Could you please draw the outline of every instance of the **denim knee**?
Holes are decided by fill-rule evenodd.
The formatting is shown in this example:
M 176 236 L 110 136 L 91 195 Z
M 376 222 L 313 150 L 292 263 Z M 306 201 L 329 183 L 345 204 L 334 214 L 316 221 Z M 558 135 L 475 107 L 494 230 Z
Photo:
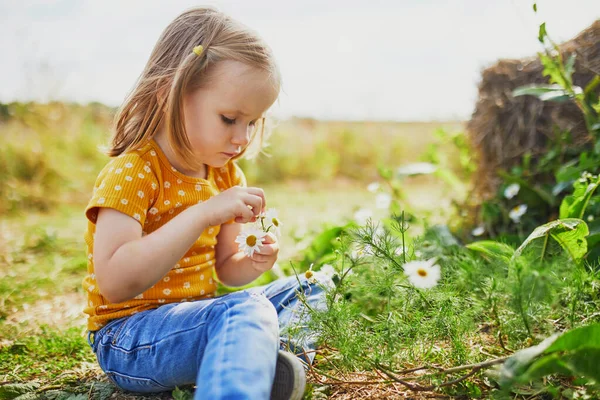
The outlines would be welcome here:
M 226 301 L 228 306 L 232 311 L 242 313 L 248 318 L 260 325 L 262 329 L 278 337 L 279 333 L 279 326 L 278 315 L 276 309 L 269 299 L 264 294 L 252 292 L 243 291 L 224 296 L 229 298 Z

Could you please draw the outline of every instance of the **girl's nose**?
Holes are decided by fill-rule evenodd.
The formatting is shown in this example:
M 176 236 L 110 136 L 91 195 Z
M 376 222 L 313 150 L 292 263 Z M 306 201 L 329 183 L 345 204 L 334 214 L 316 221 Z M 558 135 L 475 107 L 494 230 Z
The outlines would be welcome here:
M 250 140 L 250 134 L 251 130 L 250 127 L 245 127 L 241 126 L 241 127 L 235 130 L 231 142 L 233 144 L 242 147 L 244 147 L 248 145 Z

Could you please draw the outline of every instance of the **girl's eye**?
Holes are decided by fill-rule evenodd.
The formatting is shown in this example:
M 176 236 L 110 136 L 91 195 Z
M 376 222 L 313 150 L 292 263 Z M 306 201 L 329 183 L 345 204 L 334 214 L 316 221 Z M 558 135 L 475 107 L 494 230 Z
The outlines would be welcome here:
M 221 118 L 224 123 L 228 125 L 232 125 L 235 124 L 236 120 L 234 119 L 230 119 L 222 115 L 221 114 Z

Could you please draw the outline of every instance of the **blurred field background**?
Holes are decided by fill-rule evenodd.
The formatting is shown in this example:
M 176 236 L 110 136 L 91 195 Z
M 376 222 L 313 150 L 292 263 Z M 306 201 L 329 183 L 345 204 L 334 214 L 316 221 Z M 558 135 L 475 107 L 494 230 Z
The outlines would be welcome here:
M 307 119 L 293 119 L 284 121 L 274 121 L 271 135 L 266 153 L 253 160 L 240 160 L 241 165 L 246 174 L 249 184 L 263 187 L 267 193 L 269 205 L 278 209 L 284 222 L 287 226 L 285 242 L 290 243 L 290 237 L 306 234 L 311 227 L 318 230 L 322 223 L 336 223 L 348 217 L 359 208 L 374 208 L 374 195 L 366 190 L 368 183 L 378 181 L 377 166 L 392 168 L 422 160 L 431 145 L 436 142 L 434 132 L 440 128 L 453 133 L 463 128 L 462 122 L 326 122 Z M 52 216 L 67 215 L 79 222 L 80 232 L 84 230 L 83 208 L 88 200 L 97 174 L 109 158 L 101 152 L 101 147 L 109 142 L 111 124 L 115 109 L 96 103 L 86 105 L 55 103 L 46 104 L 28 103 L 13 103 L 0 105 L 0 125 L 2 144 L 0 151 L 0 209 L 6 223 L 37 218 L 41 221 Z M 444 184 L 429 177 L 407 179 L 407 201 L 420 210 L 439 207 Z M 454 147 L 437 148 L 446 153 L 451 165 L 455 163 Z M 292 256 L 291 249 L 286 249 L 285 257 Z

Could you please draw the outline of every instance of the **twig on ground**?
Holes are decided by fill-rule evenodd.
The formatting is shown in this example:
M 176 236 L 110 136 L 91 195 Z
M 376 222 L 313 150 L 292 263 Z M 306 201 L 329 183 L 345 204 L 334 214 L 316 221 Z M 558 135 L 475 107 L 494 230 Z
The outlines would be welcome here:
M 485 361 L 480 363 L 464 365 L 446 369 L 439 370 L 438 372 L 421 376 L 420 379 L 428 377 L 436 376 L 442 373 L 448 374 L 469 369 L 472 369 L 469 373 L 459 378 L 436 385 L 425 386 L 408 382 L 408 379 L 413 379 L 415 378 L 405 377 L 400 378 L 396 376 L 397 373 L 377 363 L 374 366 L 390 378 L 399 383 L 414 391 L 431 391 L 439 388 L 456 384 L 472 376 L 480 370 L 490 366 L 503 363 L 508 357 L 502 357 L 496 359 Z

